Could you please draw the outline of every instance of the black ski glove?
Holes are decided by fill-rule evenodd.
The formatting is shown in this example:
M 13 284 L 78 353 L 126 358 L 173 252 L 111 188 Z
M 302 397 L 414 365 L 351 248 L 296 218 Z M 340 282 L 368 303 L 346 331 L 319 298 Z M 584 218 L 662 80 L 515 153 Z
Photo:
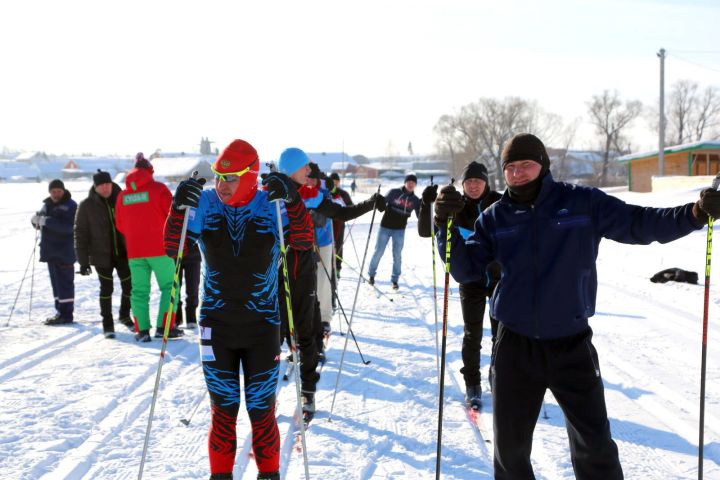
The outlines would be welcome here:
M 193 178 L 188 179 L 180 182 L 175 192 L 173 199 L 173 207 L 177 210 L 181 210 L 185 208 L 197 208 L 199 204 L 199 199 L 203 189 L 205 182 L 204 178 L 197 179 Z
M 709 188 L 701 191 L 699 200 L 694 205 L 692 210 L 693 214 L 698 221 L 703 224 L 707 224 L 709 217 L 716 219 L 720 218 L 720 191 Z
M 422 202 L 428 205 L 433 202 L 437 199 L 438 184 L 428 186 L 423 190 L 422 195 Z
M 449 216 L 454 215 L 461 211 L 464 206 L 464 201 L 461 193 L 457 191 L 453 185 L 447 185 L 441 189 L 435 203 L 435 223 L 439 226 L 445 225 Z
M 88 265 L 81 265 L 80 268 L 79 273 L 83 276 L 87 276 L 91 274 L 92 272 L 92 270 L 90 266 Z
M 287 175 L 277 172 L 271 172 L 261 182 L 268 192 L 268 197 L 270 201 L 281 200 L 287 203 L 293 203 L 299 199 L 300 197 L 295 184 Z
M 335 186 L 334 181 L 334 180 L 328 177 L 328 178 L 325 179 L 325 188 L 330 192 L 332 192 Z
M 376 193 L 372 195 L 371 199 L 375 200 L 374 201 L 374 204 L 376 209 L 381 212 L 384 212 L 386 208 L 386 201 L 384 197 L 379 193 L 376 192 Z

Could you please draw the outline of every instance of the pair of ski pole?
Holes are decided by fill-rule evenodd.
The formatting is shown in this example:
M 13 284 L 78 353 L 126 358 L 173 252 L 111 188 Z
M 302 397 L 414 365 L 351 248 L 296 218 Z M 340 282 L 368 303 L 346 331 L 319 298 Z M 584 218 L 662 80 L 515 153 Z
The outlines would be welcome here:
M 36 229 L 32 252 L 29 258 L 15 298 L 6 322 L 5 327 L 9 326 L 15 308 L 25 280 L 27 276 L 28 270 L 32 264 L 30 288 L 29 308 L 28 312 L 29 320 L 31 320 L 32 310 L 34 283 L 35 258 L 39 234 L 40 230 Z

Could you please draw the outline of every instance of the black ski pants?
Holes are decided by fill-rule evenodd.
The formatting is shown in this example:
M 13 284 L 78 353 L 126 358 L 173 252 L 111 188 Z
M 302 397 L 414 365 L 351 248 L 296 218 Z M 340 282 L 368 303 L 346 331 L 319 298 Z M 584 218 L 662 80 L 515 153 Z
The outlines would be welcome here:
M 473 386 L 481 384 L 480 361 L 481 342 L 483 335 L 483 322 L 488 294 L 488 289 L 483 282 L 472 282 L 459 285 L 460 304 L 464 323 L 464 334 L 461 353 L 463 361 L 463 366 L 460 371 L 463 375 L 466 386 Z M 497 321 L 491 318 L 491 327 L 494 342 L 497 329 Z
M 564 413 L 570 445 L 571 459 L 576 478 L 580 480 L 614 480 L 623 478 L 616 444 L 612 439 L 606 409 L 603 384 L 596 350 L 592 344 L 592 332 L 590 328 L 574 336 L 550 340 L 537 340 L 514 333 L 500 324 L 493 360 L 493 403 L 495 446 L 494 465 L 496 479 L 535 479 L 530 460 L 533 433 L 546 389 L 550 389 Z
M 113 269 L 117 272 L 121 287 L 121 297 L 118 318 L 130 318 L 131 277 L 129 266 L 127 260 L 119 260 L 109 267 L 100 267 L 96 266 L 100 287 L 99 300 L 104 332 L 114 332 L 114 324 L 112 310 L 112 295 L 114 290 Z
M 316 295 L 316 262 L 312 250 L 299 251 L 289 248 L 287 253 L 289 284 L 291 295 L 291 303 L 294 328 L 300 354 L 300 374 L 303 392 L 315 392 L 319 375 L 316 371 L 318 363 L 317 332 L 321 330 L 319 310 L 319 306 Z M 279 284 L 278 289 L 281 317 L 284 335 L 290 346 L 288 319 L 282 268 L 279 275 Z
M 199 304 L 199 288 L 201 273 L 201 261 L 199 259 L 187 261 L 183 260 L 179 277 L 179 281 L 177 291 L 180 292 L 183 282 L 183 276 L 185 281 L 185 302 L 184 306 L 186 323 L 197 323 L 197 308 Z M 183 302 L 180 298 L 178 305 L 176 316 L 176 325 L 179 326 L 183 324 Z

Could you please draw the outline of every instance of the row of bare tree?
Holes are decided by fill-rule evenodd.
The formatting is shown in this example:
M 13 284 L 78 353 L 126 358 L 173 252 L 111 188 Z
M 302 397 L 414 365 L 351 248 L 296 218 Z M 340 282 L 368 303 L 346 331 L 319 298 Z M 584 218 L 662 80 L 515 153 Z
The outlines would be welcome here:
M 547 146 L 557 148 L 560 153 L 558 166 L 561 171 L 564 158 L 574 141 L 581 118 L 567 123 L 558 115 L 544 111 L 536 102 L 517 97 L 507 97 L 502 99 L 486 98 L 462 106 L 455 115 L 442 115 L 435 126 L 438 150 L 452 158 L 452 172 L 459 172 L 467 162 L 474 160 L 481 161 L 487 165 L 495 188 L 504 188 L 504 181 L 501 172 L 501 150 L 506 141 L 518 132 L 531 132 L 541 138 Z M 720 91 L 715 87 L 708 87 L 701 91 L 696 82 L 684 80 L 674 84 L 669 95 L 666 115 L 668 128 L 666 145 L 679 144 L 693 141 L 720 138 Z M 642 103 L 636 100 L 622 100 L 618 91 L 606 91 L 593 97 L 587 103 L 588 120 L 595 128 L 598 140 L 598 150 L 602 155 L 603 161 L 595 183 L 600 186 L 607 185 L 610 162 L 613 155 L 630 152 L 631 144 L 626 135 L 627 130 L 644 111 Z M 652 110 L 645 110 L 648 119 L 658 118 L 657 107 L 653 116 Z M 648 122 L 657 131 L 657 120 Z

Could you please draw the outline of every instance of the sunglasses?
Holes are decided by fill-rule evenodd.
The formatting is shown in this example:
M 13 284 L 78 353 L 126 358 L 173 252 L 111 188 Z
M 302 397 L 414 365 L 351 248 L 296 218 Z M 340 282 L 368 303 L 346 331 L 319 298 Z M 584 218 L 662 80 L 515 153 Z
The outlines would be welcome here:
M 249 166 L 242 170 L 243 171 L 225 173 L 221 173 L 217 171 L 211 167 L 211 169 L 215 175 L 216 180 L 222 181 L 228 183 L 233 183 L 239 181 L 240 177 L 246 173 L 250 171 L 250 166 Z

